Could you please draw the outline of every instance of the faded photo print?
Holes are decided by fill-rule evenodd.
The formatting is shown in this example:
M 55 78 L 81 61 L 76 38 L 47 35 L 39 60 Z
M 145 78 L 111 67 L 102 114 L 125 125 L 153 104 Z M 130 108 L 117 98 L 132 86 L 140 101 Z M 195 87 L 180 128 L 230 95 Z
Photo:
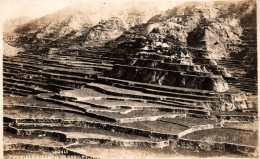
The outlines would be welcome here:
M 0 0 L 1 12 L 2 77 L 2 145 L 3 159 L 144 159 L 207 158 L 258 158 L 258 120 L 257 47 L 257 0 L 94 0 Z

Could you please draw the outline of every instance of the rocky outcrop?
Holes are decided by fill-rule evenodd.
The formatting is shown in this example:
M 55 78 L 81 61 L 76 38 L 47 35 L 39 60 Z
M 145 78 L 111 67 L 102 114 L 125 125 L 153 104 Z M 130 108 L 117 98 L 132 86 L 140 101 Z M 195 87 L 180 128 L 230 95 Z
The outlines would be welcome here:
M 145 67 L 136 67 L 132 66 L 132 67 L 121 65 L 116 65 L 115 67 L 114 65 L 112 72 L 115 73 L 110 75 L 116 78 L 125 79 L 141 82 L 156 84 L 162 85 L 166 85 L 178 87 L 189 88 L 197 89 L 210 90 L 220 92 L 224 92 L 228 90 L 229 88 L 227 84 L 223 79 L 221 76 L 216 76 L 201 72 L 194 72 L 194 74 L 185 73 L 185 72 L 167 70 L 163 69 L 156 69 Z
M 227 46 L 231 44 L 240 44 L 240 40 L 239 36 L 243 35 L 242 34 L 242 29 L 239 25 L 239 20 L 237 19 L 232 19 L 228 18 L 228 19 L 223 20 L 223 22 L 218 22 L 220 21 L 214 22 L 206 21 L 196 27 L 195 29 L 188 33 L 187 41 L 187 45 L 193 47 L 206 49 L 210 54 L 207 54 L 207 58 L 212 59 L 216 59 L 225 58 L 229 56 L 228 49 L 227 51 Z

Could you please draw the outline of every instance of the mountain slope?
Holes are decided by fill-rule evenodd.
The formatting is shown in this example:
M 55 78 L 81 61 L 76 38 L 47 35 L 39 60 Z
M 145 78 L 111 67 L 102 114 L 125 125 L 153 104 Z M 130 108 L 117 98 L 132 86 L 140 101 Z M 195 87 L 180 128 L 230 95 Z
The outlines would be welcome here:
M 117 16 L 114 16 L 108 19 L 109 20 L 102 21 L 97 25 L 91 28 L 87 34 L 85 36 L 85 40 L 87 44 L 90 41 L 102 41 L 102 40 L 106 41 L 114 39 L 121 35 L 122 33 L 126 31 L 132 27 L 145 23 L 153 16 L 159 13 L 159 10 L 154 6 L 152 6 L 148 7 L 144 5 L 141 5 L 137 7 L 136 6 L 128 9 L 119 13 Z
M 104 3 L 93 1 L 87 3 L 83 3 L 73 4 L 58 11 L 54 13 L 31 21 L 17 28 L 14 33 L 18 37 L 17 41 L 18 45 L 29 44 L 31 48 L 35 48 L 37 46 L 44 47 L 53 45 L 56 46 L 63 46 L 70 42 L 81 43 L 85 43 L 86 40 L 93 40 L 112 39 L 117 37 L 125 31 L 131 27 L 137 24 L 144 23 L 148 20 L 154 15 L 159 13 L 159 11 L 156 7 L 157 3 L 139 2 L 134 3 L 126 2 L 116 2 L 111 1 Z M 101 26 L 106 30 L 101 30 L 101 34 L 99 28 Z
M 256 26 L 253 21 L 246 20 L 245 17 L 252 15 L 253 18 L 256 14 L 255 9 L 255 1 L 247 0 L 242 1 L 228 2 L 223 3 L 219 2 L 208 3 L 204 2 L 184 3 L 183 5 L 177 6 L 161 14 L 155 16 L 146 23 L 132 27 L 121 36 L 114 40 L 106 43 L 113 48 L 116 53 L 112 55 L 124 59 L 122 63 L 114 67 L 110 76 L 123 79 L 130 79 L 141 82 L 167 85 L 199 89 L 210 89 L 216 91 L 228 91 L 229 89 L 226 79 L 239 77 L 244 79 L 247 72 L 250 77 L 256 76 L 256 66 L 248 67 L 249 57 L 256 59 L 256 45 L 252 42 L 256 42 L 255 36 L 252 35 L 256 32 Z M 188 68 L 200 66 L 202 68 L 191 70 Z M 230 8 L 234 6 L 238 8 L 230 12 Z M 188 69 L 183 69 L 184 65 Z M 245 67 L 240 67 L 244 65 L 245 61 Z
M 208 56 L 216 59 L 230 56 L 230 49 L 240 49 L 236 47 L 242 43 L 241 38 L 243 34 L 243 29 L 244 27 L 241 22 L 243 21 L 244 17 L 251 15 L 255 15 L 254 9 L 256 4 L 249 0 L 243 1 L 227 2 L 223 3 L 218 1 L 209 3 L 205 2 L 190 2 L 173 8 L 161 14 L 155 16 L 148 21 L 148 23 L 138 27 L 133 27 L 129 33 L 129 31 L 125 33 L 120 37 L 116 39 L 116 43 L 113 47 L 118 44 L 118 49 L 128 50 L 135 50 L 136 46 L 143 47 L 153 47 L 154 43 L 162 42 L 167 43 L 172 54 L 178 53 L 173 50 L 187 52 L 187 47 L 189 48 L 204 49 L 211 53 Z M 132 48 L 129 48 L 127 42 L 135 40 L 138 44 L 134 44 Z M 236 5 L 236 8 L 232 10 L 229 9 Z M 144 41 L 137 39 L 145 37 Z M 242 5 L 244 9 L 241 9 Z M 143 44 L 148 43 L 150 44 Z

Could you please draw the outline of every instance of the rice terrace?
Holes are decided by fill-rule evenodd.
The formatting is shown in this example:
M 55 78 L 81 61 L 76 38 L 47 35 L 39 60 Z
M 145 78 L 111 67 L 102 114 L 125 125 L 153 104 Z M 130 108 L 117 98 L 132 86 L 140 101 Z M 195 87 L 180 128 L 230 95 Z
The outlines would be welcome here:
M 7 19 L 3 24 L 3 138 L 4 158 L 9 159 L 24 156 L 31 158 L 48 156 L 52 158 L 77 158 L 140 159 L 199 158 L 211 157 L 258 158 L 258 154 L 257 47 L 256 0 L 177 1 L 171 0 L 123 1 L 109 0 L 72 2 L 68 5 L 40 17 L 18 16 Z

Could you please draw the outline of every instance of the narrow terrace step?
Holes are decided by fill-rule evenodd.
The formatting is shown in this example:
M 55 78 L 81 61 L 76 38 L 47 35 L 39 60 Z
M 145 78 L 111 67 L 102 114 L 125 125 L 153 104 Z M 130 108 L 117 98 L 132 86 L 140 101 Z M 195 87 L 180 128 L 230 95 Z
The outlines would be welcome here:
M 46 83 L 46 78 L 41 75 L 30 74 L 24 73 L 18 73 L 12 72 L 14 73 L 6 72 L 4 70 L 3 75 L 6 79 L 7 78 L 15 79 L 20 80 L 18 79 L 37 82 Z
M 29 66 L 31 64 L 41 64 L 41 60 L 37 60 L 36 58 L 36 60 L 32 60 L 28 61 L 23 59 L 11 59 L 13 60 L 5 61 L 4 62 L 5 64 L 9 64 L 24 65 L 28 65 Z
M 246 92 L 254 93 L 257 94 L 257 90 L 258 92 L 257 88 L 252 88 L 254 89 L 250 88 L 248 88 L 233 86 L 237 88 L 238 88 L 243 91 Z
M 71 87 L 59 84 L 51 83 L 50 81 L 49 86 L 49 90 L 53 92 L 59 92 L 65 90 L 70 90 L 75 88 L 73 87 Z
M 89 77 L 95 76 L 99 74 L 101 74 L 101 72 L 92 70 L 84 69 L 86 70 L 78 69 L 69 69 L 54 67 L 46 67 L 42 69 L 46 72 L 53 73 L 55 73 L 69 75 L 84 77 L 86 76 Z
M 8 68 L 10 69 L 4 68 L 6 69 L 6 73 L 14 73 L 28 75 L 41 75 L 41 70 L 37 70 L 39 71 L 35 70 L 23 69 L 16 68 L 18 69 Z
M 31 91 L 31 93 L 37 94 L 40 93 L 46 93 L 51 92 L 43 88 L 39 87 L 34 87 L 18 83 L 14 83 L 8 82 L 5 81 L 4 84 L 4 86 L 17 88 L 20 89 Z
M 67 86 L 74 85 L 78 87 L 85 86 L 87 82 L 78 81 L 74 80 L 66 79 L 62 79 L 53 77 L 52 76 L 50 80 L 55 83 L 63 85 L 69 85 Z M 92 82 L 90 78 L 89 79 L 90 81 L 88 82 Z M 94 82 L 94 79 L 93 80 Z
M 22 65 L 10 64 L 5 64 L 4 63 L 3 68 L 17 70 L 29 70 L 33 71 L 42 70 L 40 68 L 33 66 L 26 66 Z
M 257 87 L 256 83 L 255 85 L 247 84 L 239 83 L 231 82 L 227 82 L 231 85 L 240 87 L 251 88 L 257 88 Z
M 41 59 L 39 58 L 29 56 L 31 55 L 20 56 L 20 55 L 13 58 L 7 60 L 9 61 L 18 62 L 29 62 L 27 63 L 36 62 L 41 62 Z
M 27 109 L 31 110 L 40 111 L 44 110 L 49 111 L 53 111 L 58 113 L 60 112 L 64 112 L 69 113 L 75 117 L 76 118 L 75 114 L 76 115 L 84 115 L 84 113 L 83 111 L 79 111 L 74 109 L 71 109 L 67 107 L 65 107 L 61 105 L 44 105 L 46 106 L 32 105 L 16 104 L 4 104 L 3 106 L 3 110 L 9 112 L 4 114 L 6 115 L 11 112 L 13 112 L 8 110 L 12 109 L 10 110 L 17 109 L 25 110 L 26 111 Z M 70 114 L 65 114 L 68 115 Z
M 244 78 L 246 77 L 238 78 L 234 78 L 230 77 L 232 78 L 226 78 L 226 80 L 231 81 L 235 81 L 246 82 L 257 83 L 257 80 L 252 78 Z
M 47 77 L 52 78 L 58 78 L 66 80 L 74 80 L 84 82 L 91 82 L 95 79 L 89 77 L 83 76 L 78 76 L 67 74 L 58 73 L 46 72 L 42 72 L 41 74 Z
M 26 68 L 28 69 L 21 67 L 9 66 L 5 66 L 3 67 L 6 71 L 9 70 L 11 72 L 18 72 L 16 73 L 22 72 L 33 73 L 37 72 L 37 69 L 30 69 Z
M 72 102 L 71 102 L 64 100 L 57 99 L 53 98 L 53 96 L 54 94 L 49 95 L 39 94 L 36 97 L 36 99 L 45 101 L 50 102 L 55 104 L 59 104 L 67 107 L 70 108 L 85 112 L 87 108 L 90 108 L 91 106 L 86 104 L 85 103 L 83 107 L 83 104 Z
M 44 55 L 42 54 L 38 54 L 26 52 L 23 53 L 18 55 L 20 56 L 18 57 L 22 57 L 27 58 L 27 57 L 31 59 L 43 59 L 44 57 Z
M 252 93 L 257 94 L 258 90 L 257 92 L 257 89 L 253 89 L 243 88 L 239 87 L 241 88 L 234 86 L 236 88 L 240 89 L 242 91 Z
M 121 61 L 123 60 L 120 58 L 116 58 L 112 57 L 114 58 L 110 57 L 98 57 L 92 56 L 85 54 L 83 55 L 79 55 L 75 58 L 77 59 L 85 61 L 83 60 L 88 59 L 93 59 L 105 61 L 110 61 L 111 63 L 115 61 L 118 61 L 116 62 Z
M 3 86 L 5 87 L 3 87 L 5 92 L 3 93 L 15 94 L 13 95 L 27 96 L 32 95 L 34 94 L 30 91 L 22 89 L 9 87 Z
M 87 69 L 91 69 L 102 72 L 107 71 L 111 71 L 112 69 L 112 67 L 108 66 L 100 66 L 92 65 L 88 65 L 74 64 L 66 63 L 66 65 L 71 67 L 78 68 Z
M 110 84 L 117 83 L 125 85 L 140 87 L 152 89 L 157 90 L 166 91 L 176 93 L 174 92 L 179 93 L 192 94 L 199 95 L 216 96 L 221 96 L 228 95 L 228 93 L 221 93 L 210 91 L 205 90 L 201 90 L 185 88 L 176 87 L 160 85 L 144 83 L 132 81 L 125 80 L 108 77 L 98 76 L 97 82 L 98 81 L 102 83 Z
M 146 93 L 161 95 L 172 97 L 179 97 L 185 99 L 185 98 L 189 99 L 202 100 L 214 100 L 212 101 L 225 98 L 226 97 L 215 97 L 203 95 L 189 94 L 184 93 L 172 92 L 165 91 L 152 89 L 146 88 L 135 86 L 131 86 L 127 85 L 119 84 L 114 83 L 113 86 L 121 88 L 124 88 L 134 90 L 138 90 L 143 92 Z
M 228 82 L 229 84 L 238 86 L 249 87 L 253 87 L 251 88 L 257 87 L 257 85 L 253 83 L 247 83 L 233 82 Z
M 221 61 L 216 62 L 220 65 L 224 65 L 229 66 L 236 68 L 246 68 L 252 66 L 253 66 L 255 65 L 251 63 L 253 62 L 248 62 L 242 63 L 242 61 L 238 62 L 240 63 L 234 62 L 229 62 Z
M 41 66 L 46 66 L 44 67 L 48 66 L 52 66 L 63 67 L 67 65 L 61 64 L 58 62 L 57 61 L 56 65 L 54 61 L 47 62 L 43 60 L 42 62 L 36 62 L 34 61 L 29 63 L 27 62 L 22 62 L 16 61 L 14 62 L 18 64 L 19 62 L 21 65 L 21 67 L 34 70 L 38 70 L 41 69 Z M 9 65 L 13 66 L 12 65 L 14 64 L 4 64 L 8 66 Z
M 46 66 L 58 68 L 69 69 L 79 69 L 90 70 L 94 70 L 94 67 L 91 65 L 83 65 L 85 66 L 75 64 L 71 64 L 66 62 L 60 61 L 45 61 L 43 65 L 47 64 L 46 65 Z
M 103 63 L 101 62 L 103 61 L 93 61 L 95 60 L 90 61 L 90 60 L 88 61 L 84 60 L 85 61 L 81 60 L 63 59 L 60 59 L 56 57 L 55 59 L 55 57 L 53 58 L 45 59 L 44 61 L 49 63 L 50 62 L 62 63 L 69 64 L 74 65 L 72 64 L 82 65 L 82 67 L 85 66 L 93 65 L 94 66 L 112 67 L 114 65 Z
M 52 56 L 48 58 L 54 60 L 61 59 L 65 61 L 69 61 L 73 62 L 71 61 L 77 62 L 75 61 L 86 62 L 91 62 L 95 64 L 109 64 L 113 63 L 113 60 L 108 60 L 107 58 L 95 57 L 86 57 L 77 55 L 73 56 L 66 55 L 62 54 L 60 55 L 54 54 L 56 55 L 52 55 Z
M 257 90 L 257 87 L 248 86 L 238 85 L 232 85 L 231 83 L 231 85 L 236 87 L 239 88 L 251 90 Z
M 21 79 L 17 79 L 11 78 L 3 77 L 4 82 L 17 83 L 29 85 L 33 85 L 43 87 L 49 85 L 47 83 L 39 82 L 31 80 L 25 79 L 27 80 Z
M 39 63 L 42 61 L 37 59 L 32 59 L 24 57 L 16 57 L 18 58 L 13 58 L 6 61 L 13 62 L 28 63 Z
M 224 79 L 228 82 L 238 83 L 245 84 L 249 84 L 256 85 L 257 83 L 258 82 L 253 80 L 249 81 L 251 80 L 248 81 L 242 78 L 232 79 L 226 78 Z
M 37 70 L 41 70 L 42 68 L 42 66 L 38 65 L 38 66 L 34 63 L 30 64 L 24 63 L 10 62 L 4 62 L 3 65 L 4 67 L 8 67 L 8 65 L 10 69 L 10 67 L 15 68 L 16 67 L 26 69 Z

